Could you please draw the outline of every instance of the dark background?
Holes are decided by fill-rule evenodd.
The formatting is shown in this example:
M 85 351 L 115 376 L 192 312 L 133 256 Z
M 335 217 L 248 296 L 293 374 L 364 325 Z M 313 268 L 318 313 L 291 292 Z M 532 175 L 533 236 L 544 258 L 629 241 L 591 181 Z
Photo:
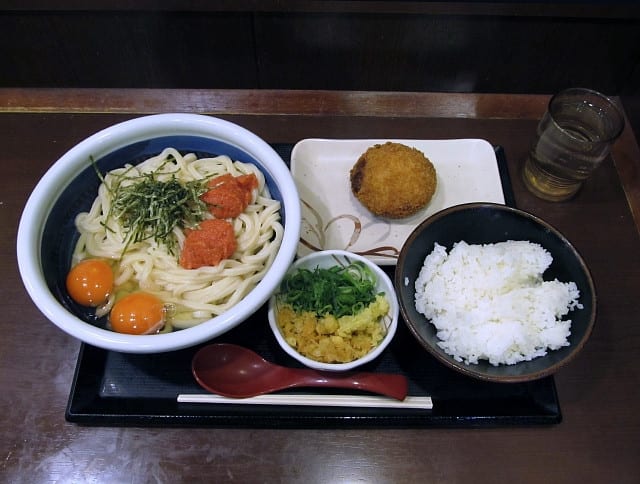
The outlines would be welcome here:
M 228 88 L 531 93 L 549 94 L 569 86 L 587 86 L 623 98 L 629 117 L 639 118 L 640 66 L 640 4 L 636 2 L 539 2 L 483 2 L 256 0 L 219 1 L 195 0 L 90 0 L 5 0 L 0 2 L 0 59 L 2 63 L 0 87 L 199 88 L 209 89 Z

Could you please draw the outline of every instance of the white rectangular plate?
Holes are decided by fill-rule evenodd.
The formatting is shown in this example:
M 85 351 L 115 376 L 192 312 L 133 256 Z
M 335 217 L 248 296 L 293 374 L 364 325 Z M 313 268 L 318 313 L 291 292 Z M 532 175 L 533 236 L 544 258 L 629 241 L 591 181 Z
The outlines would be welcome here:
M 487 141 L 479 139 L 437 140 L 404 140 L 370 139 L 352 140 L 306 139 L 295 144 L 291 157 L 291 170 L 300 195 L 302 206 L 302 225 L 301 238 L 298 248 L 298 257 L 317 250 L 342 249 L 361 254 L 381 265 L 395 265 L 402 245 L 416 226 L 431 215 L 450 206 L 474 202 L 491 202 L 504 204 L 505 200 L 494 149 Z M 402 219 L 390 219 L 374 216 L 356 199 L 351 190 L 349 172 L 359 157 L 370 147 L 388 141 L 393 141 L 417 148 L 433 163 L 437 174 L 437 189 L 430 203 L 416 214 Z

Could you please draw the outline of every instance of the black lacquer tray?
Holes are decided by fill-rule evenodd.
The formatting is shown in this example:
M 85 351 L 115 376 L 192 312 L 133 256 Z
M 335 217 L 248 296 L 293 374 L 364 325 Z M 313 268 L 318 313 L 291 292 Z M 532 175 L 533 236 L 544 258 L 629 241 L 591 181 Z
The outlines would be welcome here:
M 197 385 L 190 372 L 191 359 L 199 347 L 166 353 L 146 355 L 125 354 L 104 350 L 85 344 L 81 346 L 65 416 L 68 421 L 89 425 L 118 426 L 193 426 L 273 428 L 357 428 L 484 427 L 546 425 L 560 423 L 562 418 L 553 376 L 527 383 L 499 384 L 471 379 L 448 369 L 425 352 L 413 338 L 401 319 L 394 341 L 381 357 L 360 369 L 371 371 L 403 373 L 409 378 L 409 394 L 413 396 L 432 396 L 433 408 L 429 410 L 386 408 L 328 407 L 178 403 L 178 394 L 207 393 Z M 298 365 L 279 348 L 268 327 L 266 306 L 248 320 L 233 330 L 217 338 L 214 342 L 231 342 L 252 348 L 267 359 L 288 366 Z M 514 201 L 506 161 L 502 147 L 495 148 L 506 204 L 514 206 Z M 285 161 L 290 159 L 292 145 L 274 145 Z M 392 277 L 394 268 L 384 267 Z

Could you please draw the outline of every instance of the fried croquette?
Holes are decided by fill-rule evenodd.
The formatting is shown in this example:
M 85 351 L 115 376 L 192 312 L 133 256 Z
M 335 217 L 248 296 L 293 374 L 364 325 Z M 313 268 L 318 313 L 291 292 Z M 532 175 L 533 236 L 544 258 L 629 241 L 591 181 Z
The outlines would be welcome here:
M 388 143 L 374 145 L 361 155 L 350 172 L 351 189 L 358 200 L 371 212 L 375 215 L 391 218 L 403 218 L 414 214 L 427 205 L 434 195 L 437 183 L 435 168 L 428 158 L 419 150 L 399 143 L 387 142 Z

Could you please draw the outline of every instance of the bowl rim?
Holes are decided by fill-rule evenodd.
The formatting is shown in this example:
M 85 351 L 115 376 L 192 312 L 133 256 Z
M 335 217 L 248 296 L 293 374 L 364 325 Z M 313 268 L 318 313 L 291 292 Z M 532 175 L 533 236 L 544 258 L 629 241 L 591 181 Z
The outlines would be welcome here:
M 176 350 L 195 345 L 213 338 L 243 322 L 263 305 L 278 285 L 295 256 L 301 227 L 301 209 L 297 189 L 289 169 L 273 148 L 256 134 L 232 122 L 206 115 L 187 113 L 164 113 L 137 117 L 107 127 L 84 139 L 71 148 L 53 163 L 38 182 L 27 200 L 19 222 L 16 243 L 18 267 L 25 289 L 38 309 L 52 322 L 62 330 L 86 343 L 109 350 L 128 353 L 157 353 Z M 96 160 L 113 151 L 150 138 L 181 135 L 198 137 L 221 141 L 245 152 L 268 167 L 271 177 L 277 181 L 283 205 L 286 209 L 286 221 L 281 245 L 267 274 L 244 299 L 242 304 L 237 304 L 224 313 L 193 327 L 165 334 L 149 335 L 125 335 L 91 325 L 72 314 L 56 299 L 47 286 L 41 268 L 41 255 L 40 250 L 45 222 L 55 202 L 75 177 L 87 167 L 87 161 L 92 155 Z
M 376 264 L 365 257 L 346 250 L 336 249 L 329 249 L 310 253 L 296 260 L 286 273 L 289 274 L 312 261 L 321 259 L 342 257 L 363 262 L 374 271 L 380 283 L 385 286 L 385 290 L 390 307 L 389 313 L 391 320 L 387 333 L 379 345 L 364 356 L 356 360 L 345 363 L 324 363 L 306 357 L 298 352 L 286 342 L 277 324 L 275 315 L 276 293 L 272 294 L 269 300 L 268 311 L 269 324 L 273 334 L 280 346 L 287 354 L 306 366 L 317 370 L 328 371 L 347 371 L 375 360 L 389 345 L 393 339 L 397 330 L 400 314 L 399 302 L 392 279 Z
M 594 281 L 591 272 L 579 251 L 556 227 L 528 211 L 506 205 L 489 202 L 471 202 L 446 208 L 432 215 L 416 226 L 403 245 L 400 252 L 394 282 L 397 288 L 404 283 L 402 272 L 409 248 L 424 229 L 438 220 L 451 214 L 467 210 L 486 209 L 509 212 L 532 221 L 558 238 L 575 256 L 580 268 L 584 273 L 592 303 L 592 308 L 583 337 L 571 347 L 570 351 L 565 358 L 541 370 L 517 375 L 496 376 L 487 374 L 479 370 L 473 365 L 467 365 L 462 362 L 458 362 L 448 355 L 443 355 L 422 339 L 410 317 L 403 298 L 398 295 L 398 300 L 402 317 L 409 330 L 421 347 L 446 366 L 460 373 L 478 380 L 502 383 L 519 383 L 537 380 L 553 374 L 574 359 L 587 343 L 594 329 L 597 315 L 597 295 Z

